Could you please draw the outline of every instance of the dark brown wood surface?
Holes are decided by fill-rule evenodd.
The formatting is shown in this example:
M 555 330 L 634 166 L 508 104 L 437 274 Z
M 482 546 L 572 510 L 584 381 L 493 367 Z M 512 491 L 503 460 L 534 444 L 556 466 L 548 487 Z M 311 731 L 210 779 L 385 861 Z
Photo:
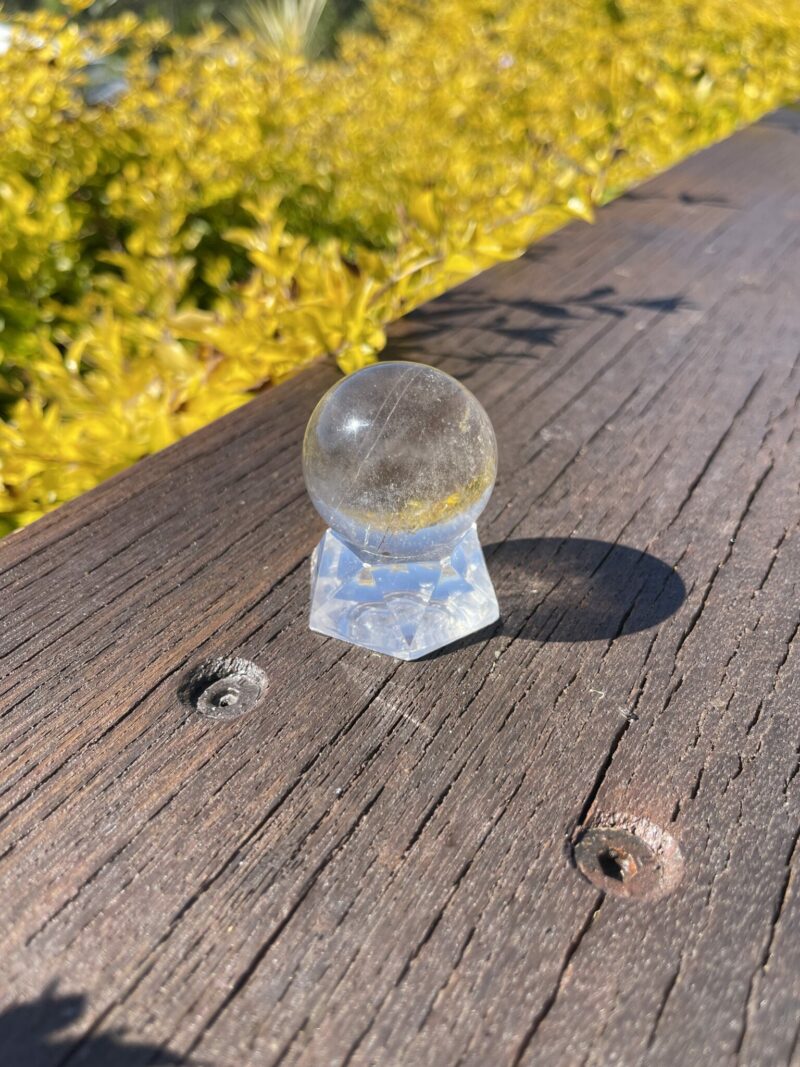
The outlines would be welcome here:
M 185 1062 L 223 1067 L 511 1067 L 548 1064 L 780 1064 L 800 1062 L 800 739 L 797 406 L 800 376 L 800 112 L 783 112 L 700 155 L 603 210 L 595 226 L 575 225 L 417 312 L 393 330 L 388 356 L 428 360 L 466 381 L 488 409 L 499 435 L 501 476 L 480 528 L 503 611 L 498 626 L 427 660 L 402 664 L 308 632 L 308 557 L 322 529 L 302 486 L 298 451 L 307 414 L 336 372 L 321 365 L 0 544 L 2 627 L 0 642 L 0 1063 L 5 1067 L 110 1067 Z M 233 721 L 209 720 L 180 700 L 189 673 L 205 660 L 236 655 L 254 661 L 268 676 L 265 700 Z M 588 839 L 598 886 L 576 870 L 573 844 L 583 827 L 606 833 L 613 826 L 668 845 L 655 855 L 660 883 L 640 897 L 629 859 Z

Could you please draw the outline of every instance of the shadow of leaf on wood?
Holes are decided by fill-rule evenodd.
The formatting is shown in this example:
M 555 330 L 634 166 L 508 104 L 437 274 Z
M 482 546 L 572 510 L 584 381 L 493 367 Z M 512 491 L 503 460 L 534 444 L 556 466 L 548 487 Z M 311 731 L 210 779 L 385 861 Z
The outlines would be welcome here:
M 0 1012 L 0 1063 L 5 1067 L 58 1067 L 62 1064 L 78 1067 L 167 1067 L 180 1064 L 190 1067 L 190 1061 L 155 1045 L 139 1043 L 113 1031 L 81 1038 L 60 1034 L 79 1020 L 86 1008 L 86 997 L 80 994 L 57 994 L 55 984 L 51 984 L 38 999 L 11 1005 Z
M 622 195 L 621 199 L 631 201 L 652 201 L 656 200 L 671 201 L 677 200 L 681 204 L 692 206 L 709 206 L 734 207 L 727 197 L 713 193 L 700 195 L 684 191 L 674 197 L 670 194 L 657 193 L 646 188 L 638 190 L 630 190 Z
M 501 621 L 459 642 L 461 646 L 480 642 L 497 633 L 523 640 L 567 643 L 612 640 L 649 628 L 671 616 L 685 600 L 686 590 L 680 575 L 667 563 L 644 550 L 599 540 L 570 537 L 519 538 L 486 545 L 484 551 L 500 605 Z
M 496 363 L 513 364 L 541 359 L 544 351 L 560 345 L 564 331 L 595 316 L 622 319 L 635 312 L 651 312 L 664 315 L 693 309 L 694 305 L 682 292 L 650 297 L 628 298 L 620 295 L 614 286 L 605 284 L 556 300 L 521 297 L 504 300 L 475 293 L 468 289 L 456 289 L 410 314 L 394 327 L 383 355 L 387 359 L 404 359 L 445 354 L 459 366 L 453 372 L 463 381 L 471 376 L 470 364 Z M 445 352 L 441 351 L 441 341 L 449 338 L 451 332 L 462 327 L 503 340 L 503 344 L 492 343 L 489 356 L 474 339 L 455 350 Z

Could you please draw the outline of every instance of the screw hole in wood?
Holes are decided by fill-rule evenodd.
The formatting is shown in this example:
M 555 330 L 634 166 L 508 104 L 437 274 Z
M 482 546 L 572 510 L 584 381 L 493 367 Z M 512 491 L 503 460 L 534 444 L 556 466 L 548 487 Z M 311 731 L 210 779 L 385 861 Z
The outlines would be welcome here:
M 683 873 L 683 858 L 677 841 L 668 833 L 647 819 L 618 813 L 597 814 L 589 824 L 578 829 L 573 838 L 572 853 L 575 866 L 591 883 L 608 894 L 628 899 L 651 900 L 658 899 L 673 891 L 680 881 Z
M 207 661 L 194 668 L 186 677 L 179 691 L 180 698 L 184 704 L 208 718 L 225 721 L 237 718 L 251 711 L 261 702 L 268 685 L 267 677 L 264 671 L 251 661 L 236 657 L 218 657 Z
M 628 853 L 617 849 L 610 848 L 598 854 L 598 862 L 601 870 L 606 877 L 622 882 L 627 878 L 634 876 L 637 871 L 637 866 L 632 856 Z

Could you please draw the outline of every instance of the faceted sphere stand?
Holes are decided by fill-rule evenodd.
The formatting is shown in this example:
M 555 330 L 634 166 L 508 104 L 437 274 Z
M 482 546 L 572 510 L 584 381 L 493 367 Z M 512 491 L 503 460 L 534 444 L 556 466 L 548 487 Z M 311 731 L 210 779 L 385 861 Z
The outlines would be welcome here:
M 500 615 L 474 523 L 490 497 L 496 474 L 496 443 L 489 418 L 474 396 L 449 375 L 424 365 L 389 361 L 368 367 L 335 385 L 316 406 L 306 432 L 303 457 L 306 482 L 313 503 L 329 526 L 312 558 L 311 630 L 402 659 L 417 659 L 495 622 Z
M 498 619 L 498 605 L 474 525 L 442 560 L 387 563 L 372 563 L 361 558 L 330 530 L 325 534 L 312 559 L 312 599 L 310 625 L 312 630 L 403 659 L 418 658 L 490 624 Z

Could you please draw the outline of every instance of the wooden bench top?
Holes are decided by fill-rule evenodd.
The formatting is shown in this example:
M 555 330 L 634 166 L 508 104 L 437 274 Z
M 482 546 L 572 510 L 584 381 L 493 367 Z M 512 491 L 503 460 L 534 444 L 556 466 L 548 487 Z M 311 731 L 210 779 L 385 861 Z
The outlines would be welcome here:
M 12 1067 L 186 1063 L 231 1067 L 514 1067 L 537 1064 L 780 1064 L 800 1061 L 800 777 L 797 490 L 800 365 L 800 111 L 783 111 L 703 153 L 602 210 L 594 227 L 576 224 L 411 315 L 392 329 L 388 357 L 427 360 L 461 378 L 485 404 L 498 433 L 501 475 L 480 529 L 503 612 L 499 625 L 427 660 L 403 664 L 308 632 L 308 560 L 322 527 L 303 490 L 299 450 L 307 414 L 337 372 L 321 364 L 0 544 L 0 931 L 0 1063 Z M 236 656 L 252 661 L 268 676 L 263 702 L 228 722 L 205 717 L 186 703 L 190 673 L 206 661 Z

